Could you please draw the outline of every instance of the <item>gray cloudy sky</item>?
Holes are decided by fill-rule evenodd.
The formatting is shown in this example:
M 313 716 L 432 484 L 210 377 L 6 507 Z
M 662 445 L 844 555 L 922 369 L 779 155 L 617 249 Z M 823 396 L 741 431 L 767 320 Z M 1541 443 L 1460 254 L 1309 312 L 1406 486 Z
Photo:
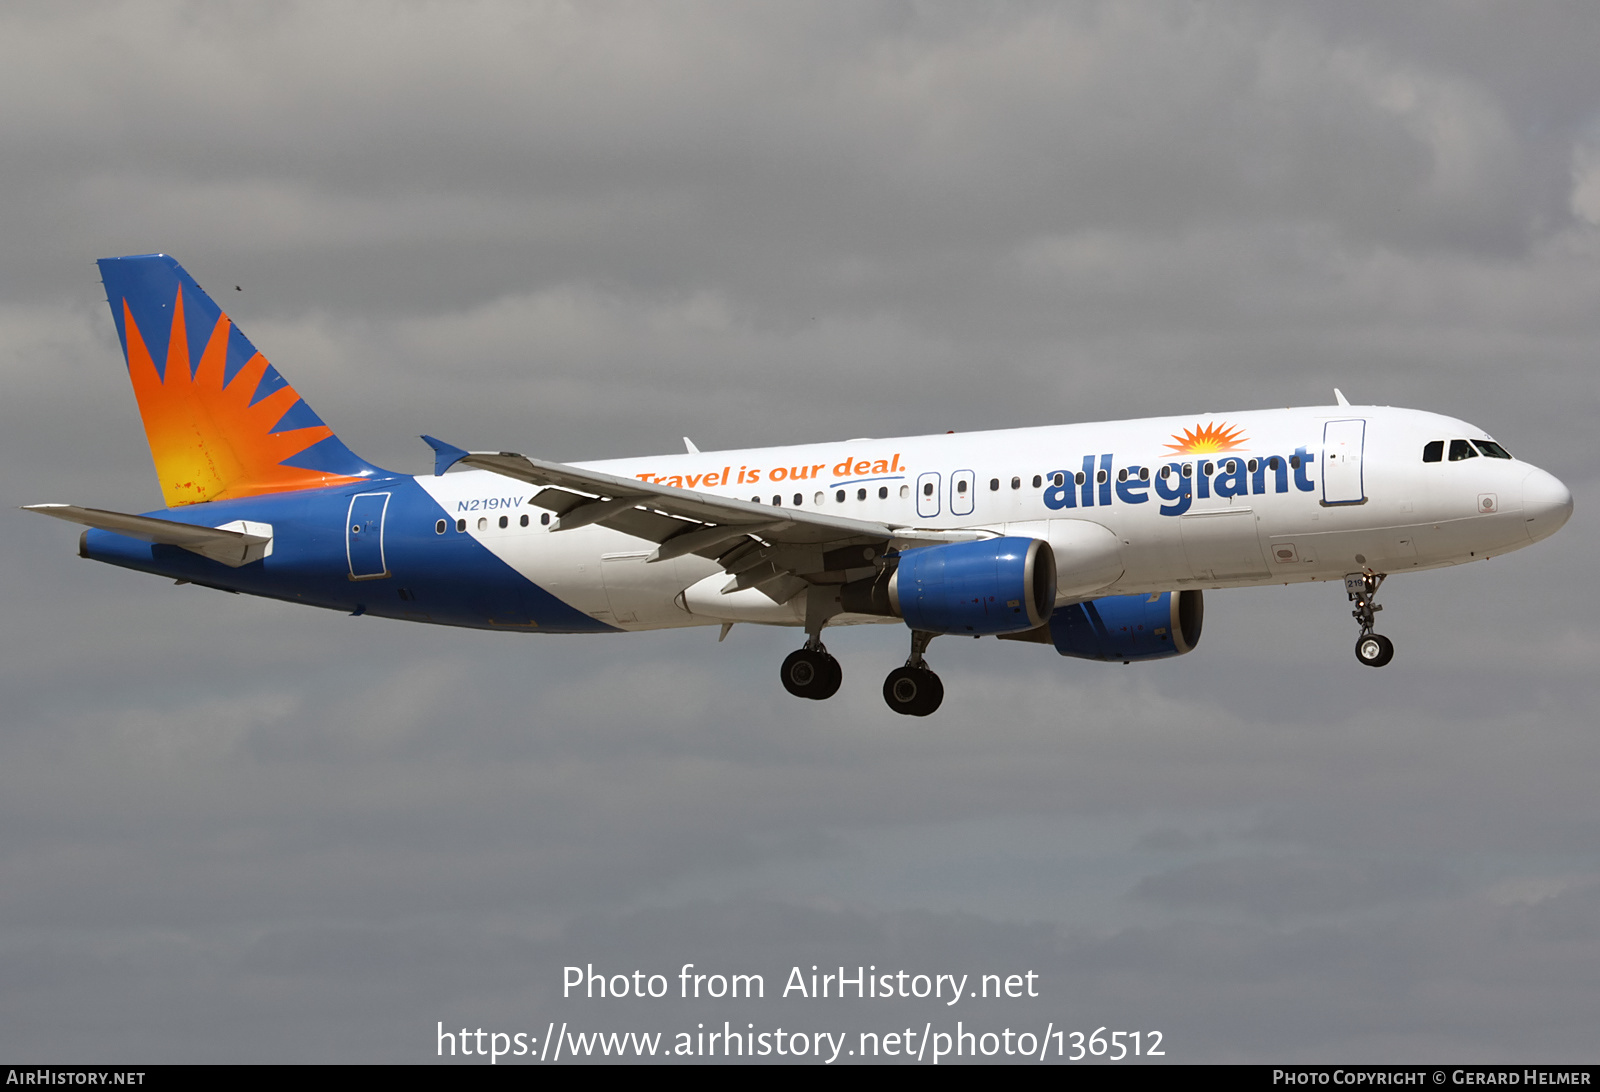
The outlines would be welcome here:
M 1574 488 L 1577 514 L 1556 538 L 1520 555 L 1390 583 L 1383 623 L 1400 652 L 1382 673 L 1359 668 L 1343 591 L 1325 585 L 1212 593 L 1198 651 L 1149 666 L 1094 665 L 999 641 L 934 643 L 949 699 L 927 722 L 893 716 L 879 698 L 881 675 L 905 657 L 905 632 L 880 626 L 830 638 L 847 680 L 830 703 L 793 701 L 776 680 L 789 631 L 518 638 L 355 619 L 207 591 L 79 561 L 70 529 L 17 512 L 0 522 L 4 617 L 0 727 L 0 1053 L 13 1061 L 424 1061 L 438 1027 L 691 1031 L 697 1022 L 870 1032 L 965 1018 L 967 1029 L 1161 1029 L 1171 1061 L 1594 1061 L 1600 922 L 1595 535 L 1600 319 L 1600 6 L 1457 2 L 1404 4 L 8 4 L 0 15 L 0 414 L 11 505 L 50 500 L 145 510 L 161 502 L 92 259 L 158 249 L 175 254 L 223 304 L 353 449 L 404 472 L 431 465 L 418 433 L 566 459 L 715 447 L 1318 403 L 1338 384 L 1353 400 L 1430 408 L 1470 419 Z M 1039 972 L 1041 998 L 968 1007 L 774 998 L 789 967 L 816 964 L 967 973 Z M 752 1004 L 562 1000 L 563 966 L 673 973 L 681 965 L 767 975 L 769 998 Z

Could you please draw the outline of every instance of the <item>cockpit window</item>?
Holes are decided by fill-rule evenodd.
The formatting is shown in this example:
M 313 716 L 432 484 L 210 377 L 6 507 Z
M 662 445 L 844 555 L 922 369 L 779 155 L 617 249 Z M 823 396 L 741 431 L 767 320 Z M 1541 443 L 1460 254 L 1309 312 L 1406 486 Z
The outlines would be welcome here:
M 1469 441 L 1464 439 L 1454 439 L 1450 441 L 1449 456 L 1449 461 L 1460 461 L 1477 457 L 1477 453 L 1472 447 Z
M 1473 440 L 1474 444 L 1483 455 L 1492 458 L 1511 459 L 1512 457 L 1503 447 L 1491 440 Z
M 1422 459 L 1423 463 L 1436 463 L 1442 461 L 1444 445 L 1444 440 L 1436 440 L 1428 442 L 1424 447 Z

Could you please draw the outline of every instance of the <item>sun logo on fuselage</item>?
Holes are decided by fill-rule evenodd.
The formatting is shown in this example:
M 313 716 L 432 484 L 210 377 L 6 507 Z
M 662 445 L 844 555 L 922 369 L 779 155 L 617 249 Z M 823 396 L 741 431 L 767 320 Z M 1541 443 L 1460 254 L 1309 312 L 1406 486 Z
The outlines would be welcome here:
M 1225 423 L 1208 422 L 1204 427 L 1197 424 L 1195 430 L 1186 429 L 1180 434 L 1174 433 L 1172 437 L 1178 443 L 1166 445 L 1173 454 L 1203 454 L 1242 450 L 1247 439 L 1243 434 L 1243 427 L 1229 426 Z
M 216 318 L 197 366 L 192 369 L 181 285 L 173 299 L 173 315 L 164 368 L 158 369 L 126 299 L 123 304 L 129 370 L 167 507 L 327 486 L 360 479 L 282 464 L 333 434 L 325 424 L 274 431 L 302 399 L 286 382 L 257 398 L 262 381 L 271 366 L 261 353 L 254 353 L 231 378 L 224 378 L 232 323 L 224 313 Z

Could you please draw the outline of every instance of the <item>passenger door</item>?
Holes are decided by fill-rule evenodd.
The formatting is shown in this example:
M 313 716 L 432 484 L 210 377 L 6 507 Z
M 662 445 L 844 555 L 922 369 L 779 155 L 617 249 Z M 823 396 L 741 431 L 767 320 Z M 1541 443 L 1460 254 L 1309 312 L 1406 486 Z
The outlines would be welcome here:
M 1364 430 L 1366 422 L 1360 418 L 1325 422 L 1322 477 L 1323 491 L 1322 503 L 1326 506 L 1365 504 L 1363 469 Z

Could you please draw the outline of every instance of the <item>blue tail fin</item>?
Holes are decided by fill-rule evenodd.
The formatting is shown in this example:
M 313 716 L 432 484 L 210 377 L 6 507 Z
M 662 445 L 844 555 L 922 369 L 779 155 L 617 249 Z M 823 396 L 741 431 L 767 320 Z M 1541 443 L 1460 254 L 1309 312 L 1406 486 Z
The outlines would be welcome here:
M 171 256 L 154 254 L 104 259 L 98 261 L 167 506 L 331 486 L 386 474 L 352 453 Z

